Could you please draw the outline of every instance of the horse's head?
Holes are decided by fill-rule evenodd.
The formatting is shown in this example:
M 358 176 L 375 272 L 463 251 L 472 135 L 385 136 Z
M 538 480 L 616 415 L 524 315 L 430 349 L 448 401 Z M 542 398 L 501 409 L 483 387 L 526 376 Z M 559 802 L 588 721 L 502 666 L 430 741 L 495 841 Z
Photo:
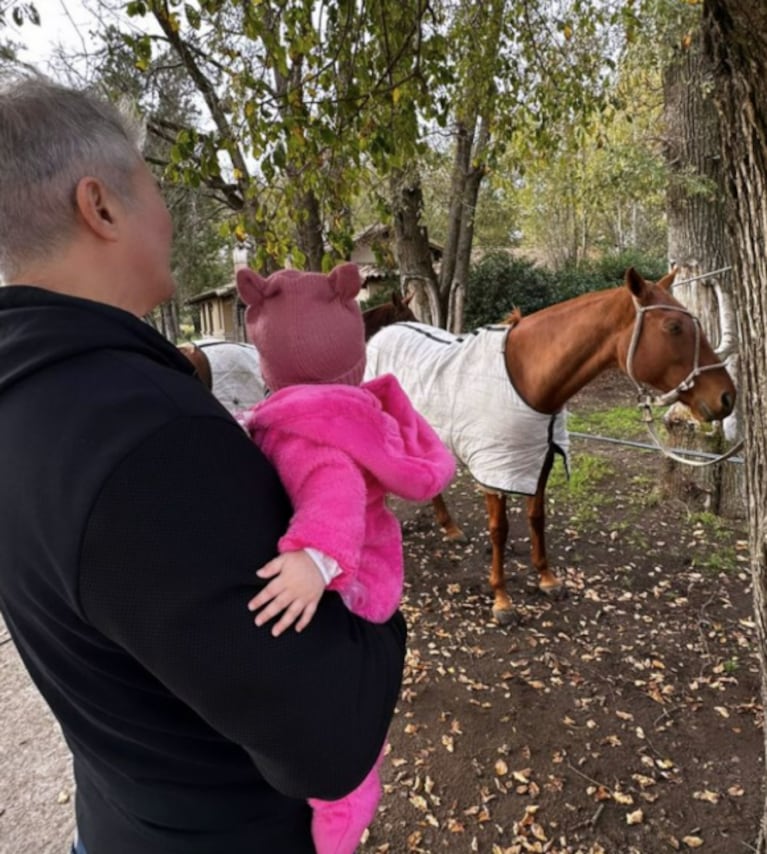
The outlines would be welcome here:
M 397 291 L 393 290 L 391 294 L 391 302 L 381 304 L 365 311 L 362 315 L 365 326 L 365 339 L 368 340 L 383 327 L 399 322 L 416 321 L 416 317 L 409 305 L 413 298 L 414 292 L 403 298 Z
M 670 403 L 677 399 L 689 407 L 695 416 L 702 421 L 721 420 L 732 412 L 736 395 L 734 383 L 702 331 L 699 321 L 671 295 L 670 288 L 675 276 L 675 270 L 656 283 L 646 281 L 631 267 L 626 273 L 625 285 L 632 297 L 636 313 L 633 329 L 625 335 L 626 348 L 622 360 L 625 371 L 638 387 L 646 385 L 663 393 L 658 403 Z
M 416 321 L 416 317 L 409 306 L 415 294 L 414 290 L 406 297 L 401 296 L 399 292 L 393 290 L 391 295 L 392 299 L 394 322 L 412 321 Z
M 201 380 L 208 390 L 212 390 L 212 374 L 210 362 L 202 349 L 193 343 L 189 342 L 178 345 L 177 349 L 191 362 L 195 369 L 196 376 Z

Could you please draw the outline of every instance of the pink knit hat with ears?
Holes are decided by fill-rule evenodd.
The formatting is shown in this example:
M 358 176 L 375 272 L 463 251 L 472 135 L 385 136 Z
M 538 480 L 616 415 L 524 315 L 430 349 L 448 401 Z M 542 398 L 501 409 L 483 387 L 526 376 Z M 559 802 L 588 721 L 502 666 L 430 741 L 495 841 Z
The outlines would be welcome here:
M 247 267 L 237 271 L 237 288 L 240 296 L 247 306 L 245 318 L 248 336 L 259 352 L 261 369 L 267 387 L 272 391 L 294 384 L 339 383 L 359 386 L 363 377 L 366 359 L 364 327 L 360 309 L 355 299 L 362 285 L 356 264 L 348 263 L 337 266 L 329 275 L 291 270 L 279 270 L 265 279 Z

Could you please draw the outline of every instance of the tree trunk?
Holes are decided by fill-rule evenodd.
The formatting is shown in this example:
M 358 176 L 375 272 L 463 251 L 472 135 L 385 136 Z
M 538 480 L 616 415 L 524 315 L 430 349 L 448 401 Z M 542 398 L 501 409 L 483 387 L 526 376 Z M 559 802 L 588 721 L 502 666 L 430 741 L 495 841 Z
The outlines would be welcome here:
M 315 271 L 321 271 L 324 251 L 323 228 L 320 204 L 315 192 L 306 187 L 306 173 L 305 154 L 301 151 L 290 153 L 290 147 L 286 142 L 287 158 L 285 169 L 287 198 L 294 206 L 294 223 L 293 230 L 296 246 L 305 258 L 304 269 Z M 291 58 L 290 68 L 282 69 L 277 65 L 273 68 L 274 89 L 279 103 L 279 110 L 287 128 L 296 123 L 308 122 L 308 111 L 305 105 L 303 88 L 304 56 L 299 53 Z M 280 23 L 279 16 L 273 8 L 265 12 L 265 22 L 277 41 Z
M 175 300 L 173 299 L 160 305 L 162 334 L 173 344 L 180 339 L 180 331 L 178 319 L 178 308 Z
M 751 566 L 754 592 L 754 607 L 764 696 L 767 683 L 767 481 L 764 474 L 767 469 L 767 350 L 764 343 L 767 326 L 767 111 L 767 101 L 764 96 L 764 82 L 767 78 L 767 4 L 762 0 L 704 0 L 703 26 L 706 49 L 714 70 L 714 92 L 722 129 L 721 139 L 726 191 L 726 219 L 733 269 L 734 293 L 742 360 L 740 392 L 748 418 L 743 421 L 745 445 L 745 477 Z M 762 854 L 767 853 L 767 801 L 763 810 L 759 836 L 754 850 Z
M 437 326 L 443 326 L 445 315 L 441 302 L 438 283 L 433 265 L 427 230 L 421 219 L 423 199 L 419 176 L 415 166 L 395 171 L 390 178 L 390 195 L 395 232 L 395 241 L 402 293 L 415 292 L 413 310 L 420 321 Z
M 714 346 L 723 341 L 723 321 L 727 321 L 728 313 L 720 308 L 720 300 L 728 300 L 731 277 L 725 269 L 729 264 L 723 212 L 722 167 L 719 148 L 720 134 L 716 108 L 710 92 L 710 67 L 699 36 L 667 66 L 664 73 L 666 156 L 670 174 L 667 199 L 669 259 L 678 269 L 678 282 L 716 271 L 724 272 L 674 288 L 674 295 L 700 320 L 705 333 Z M 742 468 L 728 462 L 701 468 L 694 468 L 668 460 L 664 464 L 663 491 L 682 500 L 695 509 L 742 514 Z M 679 404 L 671 408 L 665 421 L 673 447 L 720 453 L 725 445 L 725 431 L 722 425 L 698 425 L 686 408 Z M 721 355 L 730 359 L 729 368 L 737 368 L 731 326 L 728 331 L 730 352 Z M 727 432 L 731 436 L 737 429 L 733 422 Z
M 451 193 L 450 225 L 440 273 L 440 293 L 443 305 L 447 302 L 447 325 L 456 333 L 463 331 L 463 309 L 466 285 L 470 268 L 474 231 L 475 216 L 481 183 L 486 171 L 484 161 L 490 137 L 488 123 L 483 116 L 474 116 L 471 128 L 460 128 L 456 145 Z
M 322 270 L 322 263 L 324 252 L 323 229 L 319 203 L 313 191 L 307 191 L 301 195 L 300 209 L 296 212 L 295 233 L 296 244 L 306 259 L 305 267 L 307 270 L 318 271 Z M 289 179 L 293 177 L 290 172 L 294 171 L 290 167 L 288 171 Z
M 497 99 L 494 67 L 502 36 L 505 16 L 508 10 L 505 0 L 488 0 L 480 4 L 467 0 L 462 0 L 455 16 L 479 35 L 467 52 L 461 96 L 456 103 L 456 127 L 448 231 L 440 273 L 439 287 L 442 304 L 446 310 L 446 326 L 458 334 L 463 330 L 463 314 L 474 234 L 475 215 L 481 183 L 486 173 L 486 163 Z

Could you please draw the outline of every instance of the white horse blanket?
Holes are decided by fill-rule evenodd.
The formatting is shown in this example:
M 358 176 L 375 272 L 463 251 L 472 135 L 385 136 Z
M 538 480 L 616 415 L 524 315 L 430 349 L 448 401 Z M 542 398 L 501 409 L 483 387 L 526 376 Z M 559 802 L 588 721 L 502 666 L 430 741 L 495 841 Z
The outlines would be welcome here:
M 195 342 L 207 357 L 210 364 L 212 379 L 212 392 L 228 411 L 233 414 L 257 403 L 265 397 L 266 390 L 260 367 L 260 359 L 257 349 L 251 344 L 212 339 L 203 339 Z
M 504 355 L 509 326 L 487 326 L 467 335 L 456 336 L 442 329 L 418 323 L 405 322 L 385 327 L 368 341 L 366 379 L 385 373 L 395 374 L 415 406 L 480 485 L 491 491 L 534 495 L 545 458 L 550 448 L 561 454 L 567 469 L 569 444 L 565 410 L 553 415 L 540 413 L 527 405 L 514 388 L 507 373 Z

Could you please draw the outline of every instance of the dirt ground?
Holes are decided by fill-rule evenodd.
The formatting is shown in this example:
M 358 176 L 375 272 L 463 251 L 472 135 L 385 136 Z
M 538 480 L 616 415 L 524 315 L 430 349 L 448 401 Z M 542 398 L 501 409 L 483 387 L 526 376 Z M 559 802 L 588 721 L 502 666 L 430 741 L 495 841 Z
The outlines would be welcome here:
M 528 541 L 522 501 L 510 500 L 512 552 L 508 557 L 508 588 L 520 617 L 518 625 L 499 627 L 492 619 L 487 574 L 489 554 L 482 498 L 464 475 L 451 487 L 447 500 L 470 540 L 466 545 L 448 544 L 434 527 L 428 506 L 394 505 L 403 522 L 408 578 L 404 609 L 411 632 L 404 687 L 390 733 L 391 748 L 384 769 L 385 794 L 377 818 L 360 849 L 361 854 L 556 852 L 560 854 L 648 854 L 699 849 L 710 854 L 734 854 L 752 849 L 762 808 L 763 724 L 744 521 L 713 521 L 678 501 L 659 500 L 654 487 L 661 458 L 634 449 L 573 439 L 573 462 L 587 454 L 605 463 L 593 485 L 594 506 L 579 492 L 576 501 L 566 488 L 551 490 L 547 528 L 550 559 L 570 591 L 567 599 L 553 602 L 538 592 L 528 561 Z M 70 763 L 56 727 L 23 672 L 8 637 L 0 625 L 0 763 L 0 854 L 64 854 L 72 822 Z M 632 402 L 621 383 L 607 376 L 571 402 L 571 411 Z

